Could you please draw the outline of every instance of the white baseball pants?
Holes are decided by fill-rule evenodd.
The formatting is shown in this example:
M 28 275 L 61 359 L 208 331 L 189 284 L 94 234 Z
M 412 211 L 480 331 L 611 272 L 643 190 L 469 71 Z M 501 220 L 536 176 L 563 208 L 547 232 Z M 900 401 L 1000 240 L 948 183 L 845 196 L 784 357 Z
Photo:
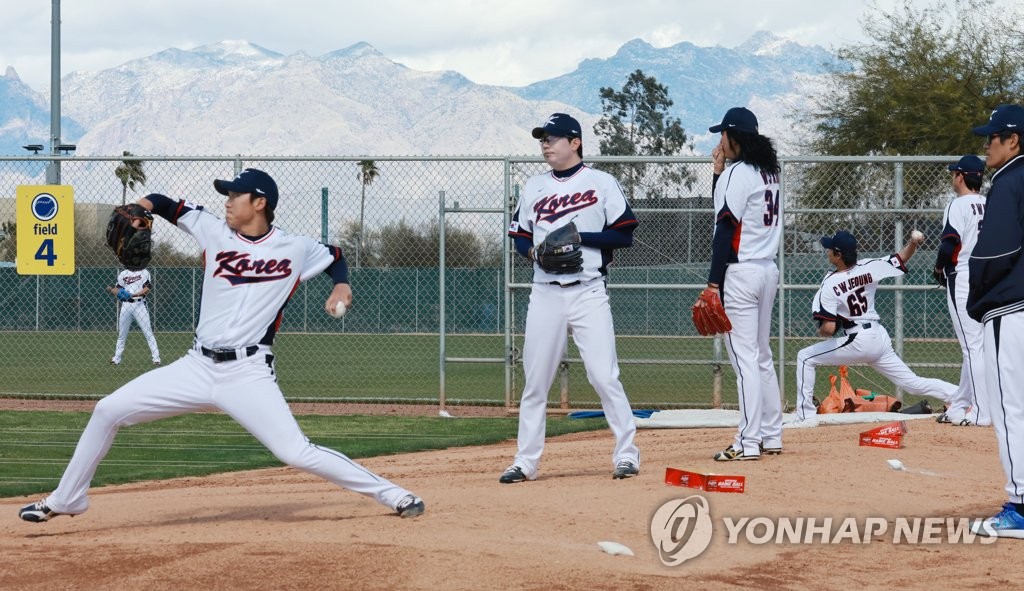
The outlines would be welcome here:
M 153 362 L 160 362 L 160 355 L 155 337 L 152 330 L 148 308 L 144 299 L 137 301 L 121 302 L 118 326 L 118 336 L 114 354 L 112 359 L 116 364 L 121 362 L 131 324 L 133 320 L 137 323 L 145 338 L 150 349 Z
M 202 410 L 221 410 L 241 425 L 284 463 L 322 477 L 337 485 L 370 497 L 392 508 L 409 492 L 368 470 L 339 452 L 313 444 L 305 437 L 285 401 L 276 381 L 271 350 L 261 347 L 260 351 L 248 358 L 217 363 L 193 350 L 172 364 L 144 373 L 98 402 L 56 490 L 45 501 L 47 506 L 56 513 L 75 514 L 84 512 L 89 506 L 87 491 L 98 465 L 107 453 L 119 428 Z
M 639 466 L 639 451 L 634 442 L 636 429 L 632 410 L 620 380 L 612 315 L 606 286 L 602 278 L 569 287 L 537 283 L 532 287 L 526 321 L 523 360 L 525 380 L 520 406 L 517 453 L 514 462 L 531 479 L 536 478 L 543 449 L 546 430 L 546 411 L 549 391 L 564 353 L 567 341 L 567 328 L 571 330 L 586 369 L 588 380 L 599 395 L 604 413 L 615 440 L 612 461 L 613 467 L 620 461 L 629 461 Z
M 1024 503 L 1024 338 L 1024 310 L 990 320 L 984 324 L 985 330 L 984 352 L 986 365 L 987 390 L 990 402 L 990 412 L 998 444 L 999 456 L 1007 477 L 1006 490 L 1010 503 Z
M 966 273 L 960 280 L 956 274 L 948 280 L 947 302 L 950 315 L 961 349 L 963 360 L 959 386 L 951 401 L 947 410 L 947 417 L 955 424 L 966 418 L 976 425 L 991 425 L 991 419 L 987 396 L 984 347 L 984 325 L 970 318 L 966 311 L 966 304 L 969 288 Z
M 869 329 L 858 328 L 847 330 L 847 336 L 827 339 L 804 348 L 798 353 L 796 377 L 798 397 L 797 415 L 800 420 L 814 417 L 817 412 L 812 400 L 817 366 L 822 365 L 838 366 L 843 365 L 866 364 L 873 368 L 897 386 L 912 394 L 919 395 L 932 395 L 948 403 L 957 391 L 957 386 L 941 380 L 918 376 L 900 359 L 893 349 L 889 332 L 879 323 L 873 320 Z
M 730 362 L 736 375 L 740 417 L 739 427 L 732 448 L 743 450 L 745 456 L 760 456 L 760 445 L 777 448 L 782 446 L 782 406 L 779 385 L 770 343 L 774 303 L 778 288 L 779 272 L 775 262 L 770 260 L 757 260 L 731 264 L 727 267 L 723 289 L 723 304 L 733 330 L 724 336 Z

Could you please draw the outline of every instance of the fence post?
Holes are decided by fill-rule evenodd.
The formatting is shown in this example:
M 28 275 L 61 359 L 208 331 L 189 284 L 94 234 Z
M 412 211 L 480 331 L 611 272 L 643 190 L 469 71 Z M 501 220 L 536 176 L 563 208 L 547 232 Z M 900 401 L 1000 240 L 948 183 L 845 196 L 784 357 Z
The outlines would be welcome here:
M 895 293 L 894 312 L 894 348 L 897 355 L 902 359 L 904 355 L 904 298 L 902 289 L 897 289 Z M 897 162 L 894 166 L 895 196 L 895 209 L 903 208 L 904 194 L 904 167 L 902 162 Z M 895 225 L 895 249 L 898 253 L 902 248 L 904 233 L 902 217 L 897 217 Z M 896 389 L 896 398 L 902 402 L 904 398 L 902 387 Z M 902 275 L 895 278 L 896 285 L 900 287 L 905 283 Z
M 441 190 L 439 194 L 439 289 L 439 371 L 440 378 L 439 399 L 439 406 L 441 410 L 445 410 L 446 398 L 446 377 L 445 370 L 446 348 L 446 300 L 445 277 L 446 258 L 445 241 L 445 191 Z

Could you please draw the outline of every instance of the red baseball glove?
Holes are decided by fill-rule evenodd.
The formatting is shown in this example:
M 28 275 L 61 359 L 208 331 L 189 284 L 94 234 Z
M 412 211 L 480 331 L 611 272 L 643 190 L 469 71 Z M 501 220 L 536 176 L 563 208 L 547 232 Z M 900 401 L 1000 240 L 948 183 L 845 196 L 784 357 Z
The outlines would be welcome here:
M 732 331 L 732 327 L 717 291 L 711 288 L 705 288 L 699 296 L 692 309 L 693 322 L 699 334 L 706 336 Z

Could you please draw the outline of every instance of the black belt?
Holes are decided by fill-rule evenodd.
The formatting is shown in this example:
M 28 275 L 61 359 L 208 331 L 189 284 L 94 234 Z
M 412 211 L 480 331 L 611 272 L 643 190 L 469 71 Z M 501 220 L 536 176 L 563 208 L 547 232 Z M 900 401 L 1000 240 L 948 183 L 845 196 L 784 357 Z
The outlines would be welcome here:
M 252 345 L 244 348 L 244 354 L 240 357 L 238 354 L 241 349 L 231 349 L 227 348 L 211 349 L 201 346 L 198 349 L 203 355 L 212 359 L 214 363 L 219 363 L 227 361 L 233 361 L 242 358 L 250 357 L 256 353 L 260 348 L 256 345 Z
M 855 325 L 845 330 L 846 334 L 850 335 L 851 334 L 855 334 L 863 330 L 872 328 L 872 323 L 865 323 L 860 325 Z
M 574 286 L 581 284 L 581 280 L 577 280 L 572 282 L 566 283 L 562 283 L 555 281 L 549 283 L 550 285 L 554 285 L 558 286 L 562 288 L 566 288 Z
M 144 295 L 143 297 L 134 297 L 129 300 L 129 301 L 133 302 L 142 301 L 146 300 L 145 299 Z

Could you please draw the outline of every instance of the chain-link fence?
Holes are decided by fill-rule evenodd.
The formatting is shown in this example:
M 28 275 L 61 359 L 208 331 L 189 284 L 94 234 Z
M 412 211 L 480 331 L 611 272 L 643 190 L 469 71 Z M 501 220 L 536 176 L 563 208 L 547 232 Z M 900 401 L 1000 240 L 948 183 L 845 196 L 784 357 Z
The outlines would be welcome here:
M 231 178 L 244 167 L 263 168 L 277 180 L 281 195 L 275 226 L 344 247 L 357 303 L 341 321 L 322 311 L 331 283 L 324 275 L 302 285 L 286 309 L 276 346 L 280 384 L 289 400 L 478 403 L 515 405 L 522 382 L 520 358 L 531 274 L 529 265 L 513 251 L 505 233 L 520 185 L 546 167 L 540 158 L 487 157 L 443 158 L 141 158 L 145 185 L 129 191 L 113 171 L 125 159 L 68 157 L 61 160 L 62 182 L 75 188 L 76 274 L 69 276 L 22 276 L 15 273 L 15 188 L 45 183 L 46 158 L 0 158 L 0 177 L 8 195 L 0 196 L 0 299 L 5 313 L 0 318 L 0 396 L 100 397 L 148 368 L 148 348 L 134 326 L 120 367 L 108 365 L 116 338 L 116 303 L 103 288 L 113 283 L 119 268 L 101 239 L 111 207 L 150 192 L 191 200 L 222 216 L 224 198 L 212 191 L 213 178 Z M 857 234 L 863 258 L 898 251 L 912 228 L 922 229 L 930 238 L 910 264 L 911 274 L 880 292 L 878 308 L 900 354 L 920 373 L 953 381 L 959 378 L 959 350 L 945 306 L 944 292 L 928 285 L 945 202 L 951 197 L 945 165 L 953 158 L 783 158 L 783 247 L 779 262 L 783 275 L 773 332 L 786 400 L 794 402 L 792 364 L 799 349 L 816 340 L 809 302 L 828 266 L 817 238 L 845 227 Z M 711 168 L 705 158 L 589 159 L 618 178 L 640 222 L 632 248 L 617 251 L 610 282 L 622 379 L 635 407 L 735 405 L 735 381 L 719 341 L 697 336 L 690 322 L 690 306 L 706 282 L 712 229 Z M 188 235 L 159 220 L 155 225 L 154 288 L 148 301 L 164 361 L 175 359 L 188 348 L 197 319 L 202 272 L 197 245 Z M 571 343 L 562 372 L 552 388 L 552 404 L 584 408 L 598 403 Z M 853 369 L 853 385 L 892 394 L 892 386 L 871 371 Z M 819 389 L 827 384 L 827 371 L 819 371 Z

